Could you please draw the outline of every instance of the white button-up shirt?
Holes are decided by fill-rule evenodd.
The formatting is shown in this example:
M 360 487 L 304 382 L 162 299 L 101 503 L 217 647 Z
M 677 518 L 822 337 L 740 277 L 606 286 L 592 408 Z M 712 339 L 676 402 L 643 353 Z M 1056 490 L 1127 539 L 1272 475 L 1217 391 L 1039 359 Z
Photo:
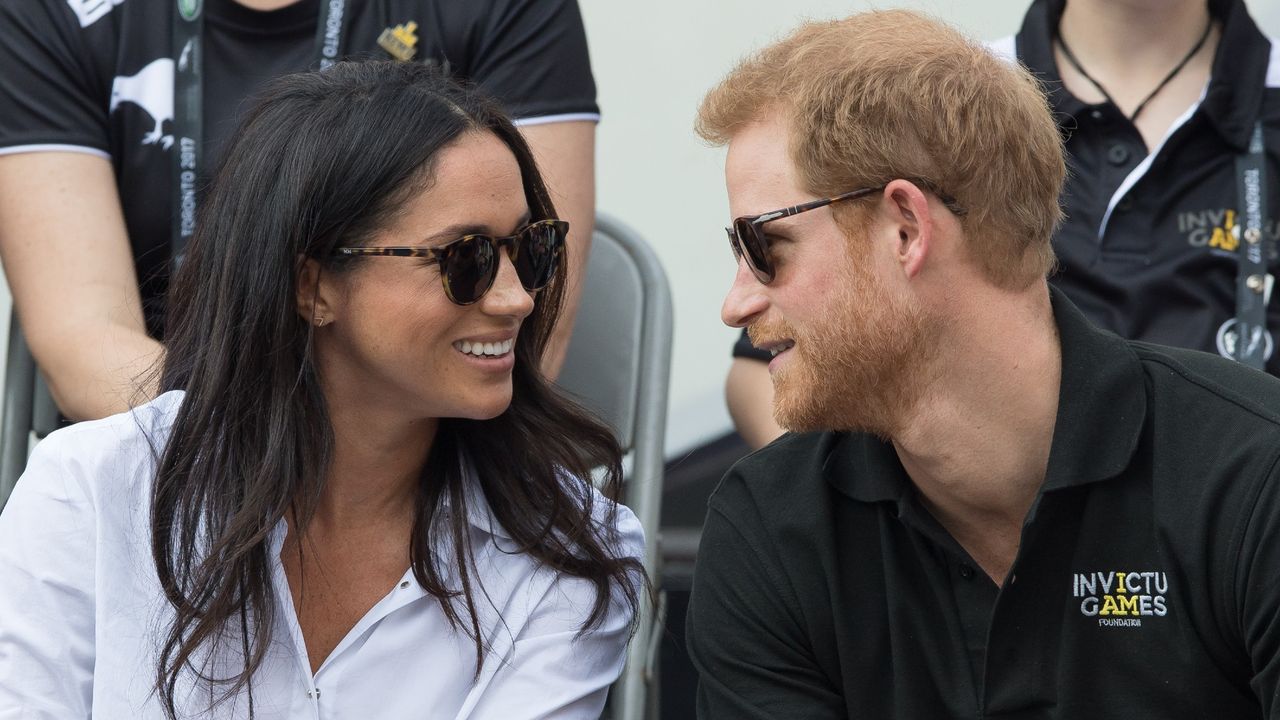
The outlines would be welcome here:
M 0 519 L 0 720 L 150 720 L 164 717 L 154 688 L 158 647 L 173 617 L 155 574 L 149 537 L 149 503 L 155 465 L 148 436 L 161 448 L 183 393 L 170 392 L 132 412 L 59 430 L 39 444 Z M 475 676 L 475 646 L 469 636 L 451 629 L 437 600 L 426 594 L 409 571 L 361 618 L 313 675 L 279 555 L 287 528 L 282 520 L 270 537 L 277 618 L 270 653 L 251 680 L 255 719 L 436 718 L 512 720 L 540 718 L 597 718 L 609 686 L 621 672 L 632 616 L 616 599 L 601 628 L 575 638 L 594 601 L 594 586 L 579 578 L 562 576 L 519 551 L 492 516 L 473 481 L 469 517 L 476 567 L 475 594 L 483 640 L 490 649 L 479 677 Z M 209 690 L 186 675 L 176 695 L 182 718 L 247 718 L 247 692 L 209 710 Z M 619 555 L 641 557 L 644 537 L 634 513 L 618 505 Z M 226 677 L 243 669 L 237 656 L 214 662 Z M 609 501 L 596 494 L 597 508 L 607 508 Z

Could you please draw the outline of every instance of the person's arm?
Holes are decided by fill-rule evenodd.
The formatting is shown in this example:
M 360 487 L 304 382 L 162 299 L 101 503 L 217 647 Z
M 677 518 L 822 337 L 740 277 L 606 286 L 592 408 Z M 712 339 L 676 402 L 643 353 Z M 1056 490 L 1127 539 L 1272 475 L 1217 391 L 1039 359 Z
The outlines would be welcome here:
M 95 655 L 95 512 L 87 490 L 55 456 L 48 441 L 39 444 L 0 518 L 0 718 L 43 720 L 92 717 L 93 680 Z
M 128 409 L 132 403 L 152 399 L 156 388 L 139 385 L 140 374 L 152 367 L 162 354 L 161 344 L 147 336 L 134 266 L 111 165 L 106 158 L 78 152 L 28 152 L 0 156 L 0 255 L 24 335 L 62 413 L 75 420 L 99 418 Z
M 574 325 L 593 234 L 595 210 L 595 174 L 594 170 L 595 122 L 587 120 L 524 125 L 520 130 L 531 147 L 560 217 L 570 223 L 570 232 L 567 240 L 568 274 L 562 311 L 543 360 L 543 371 L 548 378 L 554 380 L 563 364 Z
M 752 449 L 758 449 L 778 438 L 784 432 L 774 419 L 773 410 L 774 390 L 768 368 L 771 353 L 754 347 L 744 328 L 732 349 L 734 358 L 725 385 L 726 402 L 732 419 L 739 434 Z
M 807 720 L 845 719 L 844 704 L 839 689 L 833 688 L 813 655 L 810 641 L 798 616 L 797 603 L 783 577 L 779 561 L 758 532 L 741 532 L 728 513 L 717 508 L 714 497 L 700 540 L 686 625 L 687 648 L 698 674 L 697 711 L 698 720 L 774 720 L 778 718 L 803 718 Z M 733 480 L 730 476 L 716 493 L 726 493 Z
M 732 420 L 738 432 L 752 449 L 760 448 L 781 436 L 785 432 L 776 422 L 773 415 L 773 400 L 774 390 L 767 363 L 752 358 L 734 357 L 726 381 L 725 389 L 726 401 Z

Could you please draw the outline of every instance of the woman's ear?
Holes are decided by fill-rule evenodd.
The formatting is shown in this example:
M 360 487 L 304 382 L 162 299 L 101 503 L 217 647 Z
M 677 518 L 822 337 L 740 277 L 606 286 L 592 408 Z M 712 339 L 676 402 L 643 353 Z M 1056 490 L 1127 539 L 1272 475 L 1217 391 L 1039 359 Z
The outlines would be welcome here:
M 307 322 L 319 327 L 333 320 L 332 311 L 328 298 L 329 293 L 324 291 L 324 276 L 320 262 L 313 258 L 305 258 L 299 270 L 296 286 L 296 301 L 298 314 Z

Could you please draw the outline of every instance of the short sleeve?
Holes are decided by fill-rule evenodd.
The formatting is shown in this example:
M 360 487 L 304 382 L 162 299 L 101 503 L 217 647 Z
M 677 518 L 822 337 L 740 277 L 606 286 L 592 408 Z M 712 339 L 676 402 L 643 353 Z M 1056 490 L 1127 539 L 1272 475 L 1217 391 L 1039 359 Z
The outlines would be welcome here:
M 91 34 L 105 38 L 109 21 L 91 14 L 88 5 L 100 5 L 110 10 L 111 3 L 57 2 L 53 0 L 0 0 L 0 109 L 0 154 L 34 146 L 60 146 L 92 150 L 106 155 L 109 151 L 107 116 L 110 90 L 103 87 L 104 69 L 94 67 L 87 43 Z M 91 23 L 90 27 L 81 28 L 81 21 Z
M 496 0 L 481 23 L 483 37 L 472 43 L 466 75 L 483 90 L 498 99 L 517 122 L 559 119 L 598 119 L 599 109 L 596 103 L 596 88 L 591 70 L 585 31 L 576 0 Z
M 95 547 L 96 525 L 94 506 L 82 483 L 61 460 L 57 442 L 46 441 L 38 445 L 0 518 L 0 720 L 48 720 L 89 717 L 91 713 L 95 651 Z
M 755 347 L 751 342 L 746 329 L 743 329 L 733 348 L 733 357 L 759 360 L 763 362 L 769 362 L 772 356 L 769 352 Z
M 1254 674 L 1250 683 L 1262 706 L 1264 718 L 1280 718 L 1280 462 L 1272 468 L 1251 507 L 1250 518 L 1245 527 L 1239 554 L 1235 591 L 1239 599 L 1240 629 Z

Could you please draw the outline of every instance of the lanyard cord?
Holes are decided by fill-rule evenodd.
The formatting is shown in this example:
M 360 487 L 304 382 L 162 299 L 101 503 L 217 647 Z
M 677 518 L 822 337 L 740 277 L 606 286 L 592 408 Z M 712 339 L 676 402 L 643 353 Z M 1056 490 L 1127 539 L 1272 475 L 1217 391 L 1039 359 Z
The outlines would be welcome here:
M 1135 120 L 1150 101 L 1180 73 L 1189 62 L 1205 45 L 1213 27 L 1213 19 L 1211 17 L 1198 41 L 1182 59 L 1140 103 L 1128 118 L 1131 122 Z M 1107 101 L 1119 108 L 1118 104 L 1101 84 L 1085 70 L 1068 46 L 1058 29 L 1054 34 L 1064 56 L 1076 71 L 1093 85 L 1104 97 Z
M 1258 121 L 1254 127 L 1247 152 L 1236 157 L 1239 226 L 1241 231 L 1238 250 L 1237 293 L 1235 340 L 1232 357 L 1240 362 L 1263 371 L 1267 359 L 1273 351 L 1266 329 L 1266 310 L 1269 303 L 1274 277 L 1268 272 L 1265 236 L 1265 222 L 1268 212 L 1268 190 L 1262 122 Z
M 203 123 L 203 50 L 204 0 L 175 0 L 173 10 L 174 104 L 174 136 L 176 147 L 171 148 L 172 161 L 171 226 L 173 269 L 178 266 L 194 231 L 197 206 L 196 184 L 202 161 Z M 342 56 L 348 0 L 321 0 L 316 34 L 315 67 L 326 69 Z

